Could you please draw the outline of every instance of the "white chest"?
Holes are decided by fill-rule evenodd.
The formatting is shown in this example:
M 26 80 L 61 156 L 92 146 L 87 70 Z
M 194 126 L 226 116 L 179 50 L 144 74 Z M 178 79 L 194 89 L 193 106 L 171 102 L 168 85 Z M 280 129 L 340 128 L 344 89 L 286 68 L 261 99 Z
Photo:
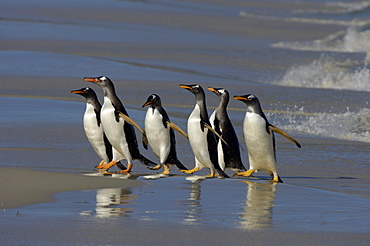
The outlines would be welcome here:
M 163 121 L 162 115 L 160 114 L 158 110 L 150 108 L 147 111 L 145 119 L 145 128 L 147 135 L 149 141 L 156 139 L 165 138 L 169 137 L 169 127 L 165 128 Z
M 83 119 L 83 123 L 85 132 L 88 138 L 102 137 L 103 131 L 101 126 L 98 126 L 96 114 L 94 110 L 94 107 L 90 104 L 86 104 L 86 108 Z

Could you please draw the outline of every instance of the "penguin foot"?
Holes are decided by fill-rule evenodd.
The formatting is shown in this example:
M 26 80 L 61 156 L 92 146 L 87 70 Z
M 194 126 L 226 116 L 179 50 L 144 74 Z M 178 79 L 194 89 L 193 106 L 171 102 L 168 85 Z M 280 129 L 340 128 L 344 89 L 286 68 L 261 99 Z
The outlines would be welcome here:
M 127 169 L 123 170 L 119 170 L 115 173 L 120 174 L 129 174 L 131 172 L 132 164 L 128 164 L 128 165 Z
M 96 166 L 95 168 L 99 169 L 103 169 L 107 170 L 113 166 L 116 165 L 117 162 L 113 161 L 110 162 L 106 164 Z
M 160 164 L 156 165 L 158 166 L 151 167 L 147 167 L 148 169 L 153 170 L 158 170 L 163 166 Z
M 269 182 L 274 183 L 283 183 L 283 182 L 279 176 L 277 175 L 273 175 L 273 177 L 270 181 L 269 179 Z
M 106 164 L 104 160 L 99 161 L 101 162 L 95 167 Z
M 166 163 L 164 166 L 164 171 L 161 173 L 159 174 L 163 174 L 168 175 L 170 174 L 170 170 L 168 165 Z
M 198 171 L 201 170 L 197 167 L 194 168 L 190 170 L 179 170 L 182 172 L 186 174 L 193 174 L 193 173 Z
M 256 170 L 250 169 L 244 172 L 237 172 L 236 175 L 241 176 L 248 177 L 252 175 L 255 171 Z
M 214 178 L 215 176 L 215 171 L 211 170 L 210 174 L 208 175 L 203 176 L 206 178 Z

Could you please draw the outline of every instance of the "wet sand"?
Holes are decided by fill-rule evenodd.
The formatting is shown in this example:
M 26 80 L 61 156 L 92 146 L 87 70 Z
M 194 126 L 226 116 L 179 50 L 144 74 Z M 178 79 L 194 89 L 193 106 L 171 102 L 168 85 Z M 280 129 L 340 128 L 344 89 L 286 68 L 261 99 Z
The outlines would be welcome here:
M 278 167 L 285 184 L 270 184 L 265 173 L 258 173 L 257 178 L 205 180 L 197 184 L 187 180 L 186 176 L 173 169 L 174 176 L 157 180 L 147 180 L 143 176 L 156 173 L 137 163 L 134 167 L 132 180 L 102 177 L 90 177 L 82 174 L 93 172 L 93 167 L 99 160 L 87 142 L 83 133 L 80 118 L 85 105 L 81 102 L 64 101 L 48 99 L 1 97 L 3 104 L 14 105 L 13 109 L 3 110 L 2 124 L 6 130 L 2 142 L 3 162 L 0 177 L 1 186 L 0 199 L 3 210 L 1 220 L 1 233 L 6 238 L 9 245 L 27 244 L 34 245 L 54 243 L 58 244 L 163 245 L 188 245 L 195 242 L 201 245 L 239 245 L 243 243 L 286 245 L 296 245 L 339 244 L 366 245 L 369 239 L 368 204 L 369 198 L 367 174 L 337 169 L 335 175 L 328 167 L 322 166 L 320 170 L 312 170 L 309 164 L 302 163 L 298 165 L 288 162 Z M 317 150 L 312 147 L 326 142 L 325 146 L 337 148 L 346 146 L 346 141 L 300 137 L 307 155 L 315 155 Z M 188 144 L 178 135 L 178 148 L 182 161 L 190 168 L 194 165 Z M 278 138 L 281 155 L 289 154 L 290 159 L 302 159 L 288 141 Z M 132 109 L 128 112 L 137 119 L 143 118 L 145 111 Z M 182 128 L 187 119 L 174 118 Z M 143 153 L 154 160 L 153 155 L 148 151 Z M 302 170 L 311 170 L 303 176 Z

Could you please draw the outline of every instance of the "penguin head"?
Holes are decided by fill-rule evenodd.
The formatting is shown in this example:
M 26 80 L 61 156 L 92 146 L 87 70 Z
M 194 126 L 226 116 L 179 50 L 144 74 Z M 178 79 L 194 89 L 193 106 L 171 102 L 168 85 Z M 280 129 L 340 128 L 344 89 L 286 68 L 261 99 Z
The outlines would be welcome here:
M 204 92 L 201 86 L 197 84 L 189 84 L 191 85 L 180 84 L 179 86 L 182 88 L 186 89 L 191 92 L 195 95 L 199 95 L 203 94 L 204 96 Z
M 94 83 L 102 87 L 107 87 L 108 85 L 112 85 L 112 84 L 111 80 L 107 77 L 103 76 L 98 76 L 100 77 L 85 77 L 84 80 L 90 82 Z
M 72 90 L 71 93 L 80 95 L 86 98 L 89 98 L 96 97 L 96 94 L 94 90 L 88 87 L 84 87 L 86 88 L 82 88 L 77 90 Z
M 156 94 L 153 94 L 149 96 L 147 100 L 142 106 L 142 108 L 146 107 L 146 106 L 150 105 L 150 107 L 154 108 L 160 106 L 161 106 L 161 101 L 160 97 Z
M 255 95 L 251 94 L 246 94 L 244 95 L 237 95 L 233 97 L 235 99 L 244 102 L 247 106 L 249 108 L 259 108 L 260 110 L 260 104 L 258 99 Z
M 209 90 L 213 92 L 218 96 L 221 98 L 225 98 L 227 99 L 229 98 L 229 94 L 227 90 L 223 88 L 220 88 L 208 87 L 208 91 Z

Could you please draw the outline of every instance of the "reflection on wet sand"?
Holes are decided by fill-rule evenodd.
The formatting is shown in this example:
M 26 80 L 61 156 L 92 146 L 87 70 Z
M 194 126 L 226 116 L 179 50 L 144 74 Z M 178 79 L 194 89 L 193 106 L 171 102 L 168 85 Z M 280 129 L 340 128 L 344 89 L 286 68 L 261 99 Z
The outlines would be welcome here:
M 195 182 L 189 183 L 190 195 L 185 204 L 188 208 L 184 213 L 188 216 L 183 220 L 187 223 L 191 224 L 200 221 L 199 215 L 202 213 L 202 210 L 200 202 L 201 189 L 200 182 L 202 181 L 197 181 L 199 182 Z
M 274 205 L 276 188 L 277 183 L 256 183 L 248 181 L 241 181 L 248 184 L 248 188 L 246 200 L 246 205 L 243 209 L 243 211 L 240 215 L 240 227 L 244 229 L 261 229 L 266 228 L 270 226 L 272 221 L 272 210 Z
M 120 206 L 121 205 L 133 204 L 133 201 L 137 199 L 137 194 L 132 194 L 132 191 L 129 189 L 113 188 L 108 189 L 101 189 L 97 190 L 96 201 L 95 216 L 103 218 L 110 217 L 119 217 L 128 216 L 129 213 L 132 213 L 133 209 L 131 208 Z M 81 214 L 85 215 L 92 214 L 86 211 Z

